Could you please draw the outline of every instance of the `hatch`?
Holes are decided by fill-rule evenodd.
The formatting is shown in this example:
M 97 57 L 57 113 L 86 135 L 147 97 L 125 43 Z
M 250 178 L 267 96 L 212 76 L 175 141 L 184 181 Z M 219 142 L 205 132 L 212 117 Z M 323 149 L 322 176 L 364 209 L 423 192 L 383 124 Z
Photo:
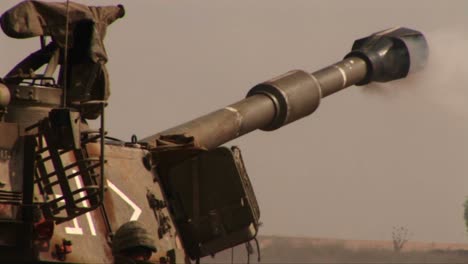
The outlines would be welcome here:
M 170 201 L 170 207 L 184 247 L 190 257 L 195 259 L 214 254 L 225 249 L 250 241 L 256 236 L 259 225 L 259 208 L 247 173 L 243 162 L 241 153 L 239 148 L 235 147 L 229 148 L 222 147 L 209 151 L 204 151 L 193 157 L 169 166 L 160 177 L 163 177 L 167 197 Z

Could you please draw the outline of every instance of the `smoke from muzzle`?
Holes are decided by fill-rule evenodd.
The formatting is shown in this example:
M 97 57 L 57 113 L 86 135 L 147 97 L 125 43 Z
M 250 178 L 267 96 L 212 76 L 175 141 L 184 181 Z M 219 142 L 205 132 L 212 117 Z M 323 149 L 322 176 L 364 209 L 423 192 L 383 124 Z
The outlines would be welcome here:
M 366 93 L 372 95 L 380 95 L 393 98 L 397 98 L 401 96 L 415 96 L 414 100 L 418 101 L 422 100 L 456 114 L 468 116 L 468 30 L 452 28 L 454 29 L 439 30 L 432 32 L 424 32 L 429 48 L 429 55 L 425 66 L 421 71 L 410 74 L 406 78 L 387 83 L 372 83 L 362 88 Z

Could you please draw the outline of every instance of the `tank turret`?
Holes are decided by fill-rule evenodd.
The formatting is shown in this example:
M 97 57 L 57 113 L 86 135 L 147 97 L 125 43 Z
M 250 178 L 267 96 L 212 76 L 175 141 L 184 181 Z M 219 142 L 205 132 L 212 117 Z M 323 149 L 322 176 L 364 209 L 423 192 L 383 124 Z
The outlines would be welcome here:
M 144 259 L 161 263 L 187 263 L 188 258 L 197 260 L 245 242 L 250 249 L 250 242 L 256 238 L 260 225 L 260 211 L 239 147 L 218 147 L 227 142 L 257 129 L 272 131 L 315 112 L 323 98 L 350 86 L 401 79 L 424 66 L 428 52 L 426 41 L 420 32 L 405 28 L 392 28 L 355 41 L 350 52 L 339 62 L 313 73 L 295 70 L 254 86 L 242 100 L 206 115 L 138 141 L 135 136 L 129 143 L 108 136 L 104 126 L 105 108 L 109 94 L 108 75 L 105 65 L 108 59 L 103 44 L 106 27 L 125 14 L 122 6 L 93 7 L 72 3 L 52 3 L 36 1 L 24 1 L 3 13 L 0 23 L 4 32 L 12 38 L 39 37 L 41 47 L 18 64 L 0 80 L 0 262 L 9 263 L 112 263 L 116 254 L 125 257 L 138 257 L 143 252 Z M 100 118 L 100 128 L 89 127 L 87 120 Z M 38 73 L 44 67 L 44 74 Z

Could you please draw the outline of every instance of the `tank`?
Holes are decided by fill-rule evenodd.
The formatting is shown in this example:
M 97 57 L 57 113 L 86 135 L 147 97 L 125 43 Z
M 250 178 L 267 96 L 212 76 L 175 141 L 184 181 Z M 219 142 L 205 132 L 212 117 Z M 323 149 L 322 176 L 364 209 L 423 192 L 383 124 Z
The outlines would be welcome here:
M 428 47 L 423 35 L 415 30 L 399 27 L 381 31 L 355 41 L 343 60 L 312 73 L 301 70 L 294 70 L 250 88 L 244 99 L 206 115 L 139 140 L 134 137 L 130 143 L 109 137 L 105 128 L 105 109 L 109 95 L 108 75 L 105 65 L 108 59 L 103 43 L 106 27 L 125 14 L 123 6 L 90 7 L 74 3 L 46 3 L 35 1 L 23 1 L 4 13 L 0 21 L 4 33 L 13 38 L 39 38 L 41 47 L 19 63 L 0 81 L 0 260 L 4 262 L 113 263 L 115 250 L 140 240 L 114 241 L 114 235 L 138 233 L 153 252 L 148 261 L 163 263 L 189 263 L 243 243 L 249 243 L 256 238 L 260 225 L 260 210 L 239 148 L 222 146 L 231 140 L 258 129 L 272 131 L 311 114 L 318 108 L 321 99 L 353 85 L 365 85 L 372 82 L 387 82 L 402 78 L 424 67 L 428 54 Z M 100 127 L 94 128 L 87 124 L 90 119 L 99 119 Z M 116 231 L 122 226 L 131 226 L 130 231 Z

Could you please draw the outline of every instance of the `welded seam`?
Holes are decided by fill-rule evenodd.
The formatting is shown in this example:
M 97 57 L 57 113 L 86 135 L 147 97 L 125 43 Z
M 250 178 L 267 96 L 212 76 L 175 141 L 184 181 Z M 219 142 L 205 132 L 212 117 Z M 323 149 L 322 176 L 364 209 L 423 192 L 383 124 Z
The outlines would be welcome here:
M 242 123 L 243 119 L 242 116 L 237 109 L 236 109 L 232 107 L 228 106 L 224 108 L 224 109 L 235 114 L 236 129 L 236 133 L 235 136 L 238 137 L 240 135 L 241 131 Z
M 320 82 L 318 80 L 316 76 L 315 77 L 313 73 L 308 75 L 312 78 L 312 79 L 316 85 L 316 88 L 317 86 L 319 96 L 318 97 L 318 102 L 316 104 L 316 108 L 313 110 L 317 109 L 321 102 L 321 100 L 323 97 L 322 86 Z
M 345 88 L 347 83 L 347 78 L 346 73 L 340 66 L 336 65 L 334 65 L 334 68 L 338 69 L 338 70 L 341 74 L 343 79 L 342 88 Z

